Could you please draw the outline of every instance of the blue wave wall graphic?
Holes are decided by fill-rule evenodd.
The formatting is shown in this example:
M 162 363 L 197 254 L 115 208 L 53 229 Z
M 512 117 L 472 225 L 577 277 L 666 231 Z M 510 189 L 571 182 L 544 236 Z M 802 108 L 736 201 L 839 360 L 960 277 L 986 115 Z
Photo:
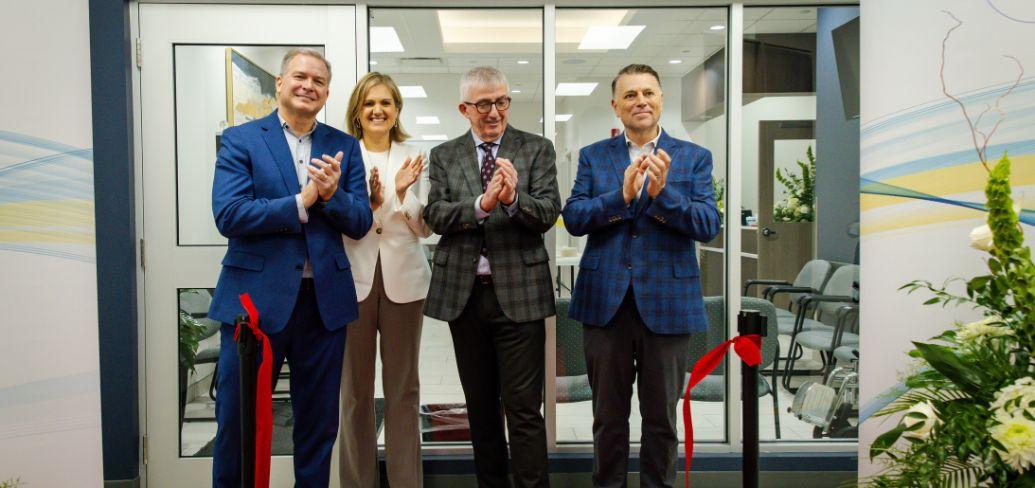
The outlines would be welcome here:
M 95 262 L 95 242 L 93 168 L 93 151 L 88 148 L 78 148 L 55 141 L 8 131 L 0 131 L 0 250 L 41 255 L 90 263 Z

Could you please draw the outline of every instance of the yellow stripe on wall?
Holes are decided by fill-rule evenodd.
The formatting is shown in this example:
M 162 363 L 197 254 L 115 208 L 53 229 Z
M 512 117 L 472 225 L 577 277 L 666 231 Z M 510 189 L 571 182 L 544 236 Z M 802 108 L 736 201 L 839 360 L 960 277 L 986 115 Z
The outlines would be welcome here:
M 939 197 L 972 192 L 982 192 L 987 181 L 987 173 L 979 161 L 968 164 L 942 168 L 881 181 L 883 183 Z M 1012 164 L 1011 185 L 1016 186 L 1035 185 L 1035 155 L 1010 156 Z M 903 198 L 873 195 L 863 195 L 859 210 L 863 212 L 881 207 L 915 200 Z
M 94 205 L 92 201 L 86 200 L 57 200 L 55 201 L 34 201 L 11 203 L 0 205 L 0 228 L 9 227 L 77 227 L 94 229 Z

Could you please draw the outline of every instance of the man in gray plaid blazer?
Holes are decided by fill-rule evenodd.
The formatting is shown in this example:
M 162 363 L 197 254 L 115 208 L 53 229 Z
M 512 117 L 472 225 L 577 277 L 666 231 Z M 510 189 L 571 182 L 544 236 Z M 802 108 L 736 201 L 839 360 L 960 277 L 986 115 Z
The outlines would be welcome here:
M 555 151 L 550 141 L 507 125 L 510 103 L 509 86 L 503 73 L 492 67 L 471 68 L 462 79 L 460 113 L 469 120 L 472 130 L 433 149 L 430 155 L 430 195 L 423 216 L 434 232 L 442 236 L 435 250 L 431 285 L 423 313 L 449 323 L 468 412 L 478 480 L 481 487 L 509 487 L 508 450 L 500 404 L 506 416 L 515 486 L 524 487 L 548 487 L 545 421 L 540 413 L 544 376 L 545 318 L 555 313 L 548 254 L 542 237 L 554 224 L 561 208 L 556 178 Z

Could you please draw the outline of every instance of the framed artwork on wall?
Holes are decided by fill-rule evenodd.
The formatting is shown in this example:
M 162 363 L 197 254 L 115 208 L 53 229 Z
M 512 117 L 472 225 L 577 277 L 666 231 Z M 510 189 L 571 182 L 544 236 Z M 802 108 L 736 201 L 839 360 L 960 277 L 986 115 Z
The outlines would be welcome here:
M 226 97 L 227 125 L 234 126 L 261 118 L 271 113 L 276 108 L 276 99 L 275 76 L 259 66 L 234 49 L 227 47 L 226 52 Z

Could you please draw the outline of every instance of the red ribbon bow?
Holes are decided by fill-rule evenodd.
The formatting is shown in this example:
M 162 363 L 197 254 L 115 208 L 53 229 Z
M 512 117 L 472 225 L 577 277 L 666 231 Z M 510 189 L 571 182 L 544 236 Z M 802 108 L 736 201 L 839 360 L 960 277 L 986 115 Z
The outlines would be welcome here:
M 689 477 L 694 444 L 691 411 L 691 391 L 697 384 L 711 373 L 723 360 L 730 345 L 733 345 L 734 350 L 744 363 L 750 366 L 756 366 L 761 363 L 761 336 L 756 334 L 739 336 L 722 343 L 700 358 L 695 364 L 691 372 L 691 377 L 684 394 L 683 411 L 683 417 L 685 432 L 685 465 L 686 469 L 685 480 L 685 487 L 690 488 Z
M 255 473 L 254 478 L 256 487 L 269 487 L 272 431 L 272 351 L 269 339 L 262 331 L 259 325 L 259 314 L 248 293 L 242 293 L 239 298 L 249 317 L 248 327 L 258 340 L 262 340 L 262 356 L 257 379 L 256 390 L 255 441 L 256 445 L 255 454 Z M 241 329 L 239 323 L 233 335 L 236 342 Z

